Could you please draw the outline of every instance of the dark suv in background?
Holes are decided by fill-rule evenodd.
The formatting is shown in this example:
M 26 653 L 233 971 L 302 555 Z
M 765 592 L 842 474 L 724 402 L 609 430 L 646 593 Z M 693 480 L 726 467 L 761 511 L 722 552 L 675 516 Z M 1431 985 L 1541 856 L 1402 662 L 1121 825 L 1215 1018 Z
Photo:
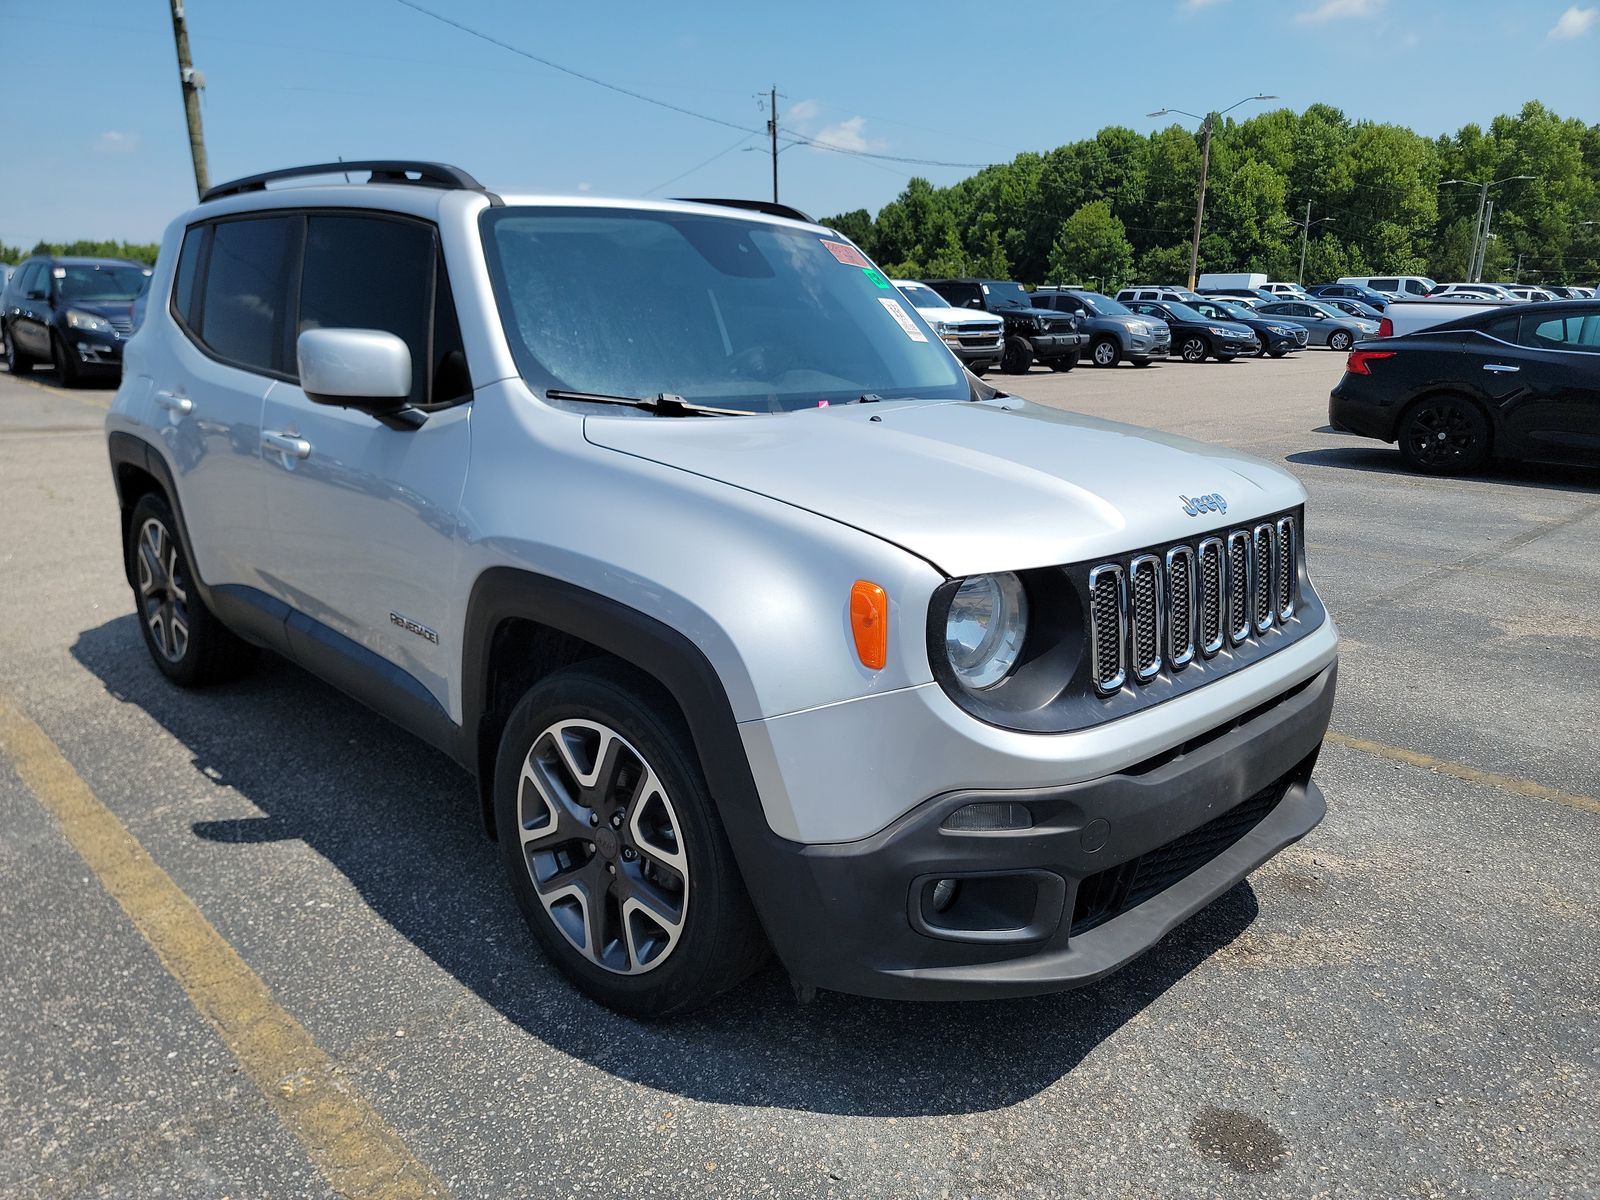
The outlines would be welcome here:
M 980 279 L 927 279 L 921 281 L 944 297 L 952 307 L 984 310 L 1000 317 L 1004 320 L 1006 342 L 1000 365 L 1003 372 L 1010 374 L 1025 374 L 1036 360 L 1056 371 L 1068 371 L 1075 368 L 1090 339 L 1080 331 L 1078 316 L 1036 309 L 1031 302 L 1030 294 L 1017 282 Z
M 1111 367 L 1124 358 L 1140 366 L 1148 366 L 1152 360 L 1169 357 L 1171 346 L 1170 332 L 1165 323 L 1136 315 L 1124 305 L 1108 296 L 1084 288 L 1044 286 L 1032 293 L 1031 303 L 1038 308 L 1078 315 L 1081 330 L 1089 337 L 1088 359 L 1096 366 Z
M 131 260 L 81 257 L 34 256 L 17 267 L 0 298 L 0 334 L 8 367 L 13 374 L 25 373 L 41 362 L 52 362 L 62 383 L 71 387 L 87 376 L 119 377 L 124 343 L 134 328 L 133 305 L 147 288 L 152 269 Z

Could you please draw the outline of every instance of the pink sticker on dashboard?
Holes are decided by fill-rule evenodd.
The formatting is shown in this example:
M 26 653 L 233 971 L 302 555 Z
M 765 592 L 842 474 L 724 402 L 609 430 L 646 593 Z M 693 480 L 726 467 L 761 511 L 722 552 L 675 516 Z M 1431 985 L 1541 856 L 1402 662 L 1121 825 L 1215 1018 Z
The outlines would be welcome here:
M 863 268 L 869 267 L 870 263 L 855 247 L 848 244 L 824 239 L 821 243 L 833 256 L 840 264 Z

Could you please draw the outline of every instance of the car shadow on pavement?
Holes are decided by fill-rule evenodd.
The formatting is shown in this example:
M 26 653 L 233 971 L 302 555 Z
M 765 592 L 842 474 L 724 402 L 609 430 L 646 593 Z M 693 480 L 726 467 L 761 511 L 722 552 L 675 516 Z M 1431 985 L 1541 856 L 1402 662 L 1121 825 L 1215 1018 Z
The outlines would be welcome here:
M 1494 462 L 1489 468 L 1463 479 L 1469 481 L 1497 483 L 1536 489 L 1555 489 L 1574 492 L 1600 492 L 1600 469 L 1577 465 L 1515 462 Z M 1297 465 L 1331 467 L 1360 471 L 1408 476 L 1424 482 L 1434 477 L 1412 471 L 1404 465 L 1397 450 L 1387 445 L 1328 447 L 1286 455 L 1286 461 Z
M 799 1006 L 784 971 L 772 966 L 708 1008 L 669 1023 L 645 1023 L 610 1014 L 577 993 L 541 955 L 504 883 L 499 852 L 482 831 L 475 785 L 452 762 L 292 665 L 270 655 L 244 680 L 199 692 L 180 691 L 161 676 L 147 657 L 131 613 L 81 633 L 71 651 L 117 700 L 143 709 L 185 747 L 196 771 L 213 784 L 231 787 L 263 813 L 260 817 L 194 823 L 193 835 L 220 846 L 300 839 L 346 876 L 372 911 L 515 1025 L 556 1049 L 630 1081 L 700 1101 L 851 1115 L 920 1116 L 990 1111 L 1028 1099 L 1062 1080 L 1093 1050 L 1253 923 L 1258 911 L 1255 893 L 1243 882 L 1131 965 L 1098 984 L 1073 992 L 1018 1000 L 937 1004 L 884 1002 L 828 993 Z M 325 970 L 315 946 L 306 946 L 308 969 Z

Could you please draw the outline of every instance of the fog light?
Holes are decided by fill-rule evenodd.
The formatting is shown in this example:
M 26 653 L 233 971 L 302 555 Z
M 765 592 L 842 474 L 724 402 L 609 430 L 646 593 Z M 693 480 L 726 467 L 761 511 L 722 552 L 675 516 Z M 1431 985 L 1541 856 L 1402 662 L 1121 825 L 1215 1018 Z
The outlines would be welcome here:
M 934 913 L 942 913 L 948 910 L 955 899 L 959 888 L 958 881 L 948 878 L 937 880 L 929 900 L 929 906 Z
M 1030 810 L 1024 805 L 1016 802 L 981 802 L 965 806 L 955 811 L 942 822 L 942 829 L 961 832 L 976 832 L 1014 830 L 1031 828 L 1033 823 Z

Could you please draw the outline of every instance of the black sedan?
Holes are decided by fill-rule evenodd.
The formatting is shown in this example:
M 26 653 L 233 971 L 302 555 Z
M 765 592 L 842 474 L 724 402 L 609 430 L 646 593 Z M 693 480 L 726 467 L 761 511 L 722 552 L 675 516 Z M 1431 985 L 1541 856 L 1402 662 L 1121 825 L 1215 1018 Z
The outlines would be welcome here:
M 1217 300 L 1208 300 L 1203 302 L 1190 302 L 1189 307 L 1205 317 L 1245 325 L 1253 331 L 1258 341 L 1257 355 L 1269 354 L 1276 358 L 1305 347 L 1308 337 L 1306 329 L 1286 319 L 1263 317 L 1246 306 Z
M 1567 300 L 1502 308 L 1463 317 L 1408 335 L 1365 342 L 1351 350 L 1343 378 L 1330 394 L 1329 421 L 1335 430 L 1396 443 L 1405 462 L 1418 471 L 1435 474 L 1462 474 L 1480 469 L 1492 458 L 1600 463 L 1600 302 Z
M 1222 362 L 1258 353 L 1259 343 L 1253 330 L 1234 320 L 1219 320 L 1205 317 L 1188 305 L 1175 301 L 1135 301 L 1126 305 L 1131 312 L 1163 320 L 1172 332 L 1171 345 L 1184 361 L 1198 363 L 1211 356 Z

